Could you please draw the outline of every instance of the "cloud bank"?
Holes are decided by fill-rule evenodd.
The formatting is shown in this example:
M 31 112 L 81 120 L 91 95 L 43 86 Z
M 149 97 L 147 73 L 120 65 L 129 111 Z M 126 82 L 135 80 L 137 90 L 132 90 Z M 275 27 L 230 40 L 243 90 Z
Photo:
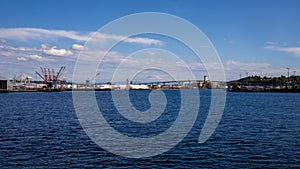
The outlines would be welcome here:
M 31 39 L 50 39 L 63 37 L 79 41 L 85 41 L 89 39 L 90 33 L 86 33 L 82 34 L 78 32 L 74 31 L 58 30 L 52 30 L 37 28 L 0 28 L 0 37 L 6 39 L 12 39 L 25 41 Z
M 45 49 L 44 48 L 43 53 L 47 55 L 58 56 L 64 56 L 62 57 L 72 56 L 73 54 L 73 52 L 69 50 L 65 49 L 59 49 L 55 46 L 49 49 Z
M 266 49 L 276 51 L 282 51 L 280 52 L 290 53 L 294 55 L 295 56 L 300 57 L 300 47 L 281 47 L 273 45 L 269 45 L 264 48 Z
M 70 47 L 72 48 L 70 49 L 77 50 L 79 51 L 84 49 L 84 46 L 79 44 L 74 44 Z
M 149 45 L 162 45 L 163 43 L 162 41 L 154 39 L 147 38 L 133 37 L 126 37 L 117 35 L 98 33 L 100 32 L 84 32 L 84 33 L 76 31 L 66 30 L 53 30 L 37 28 L 0 28 L 0 37 L 1 41 L 6 42 L 6 39 L 10 39 L 22 41 L 26 41 L 36 39 L 43 40 L 50 39 L 54 39 L 65 38 L 77 41 L 79 41 L 83 42 L 88 41 L 91 36 L 96 36 L 97 40 L 99 40 L 99 38 L 105 42 L 107 40 L 118 40 L 116 41 L 122 40 L 125 42 L 129 43 L 133 43 Z

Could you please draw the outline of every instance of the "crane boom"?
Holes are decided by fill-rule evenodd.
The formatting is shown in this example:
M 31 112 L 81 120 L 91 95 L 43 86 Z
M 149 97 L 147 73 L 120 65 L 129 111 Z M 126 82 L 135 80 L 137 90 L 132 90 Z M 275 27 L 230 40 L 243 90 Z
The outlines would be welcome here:
M 47 78 L 48 76 L 48 81 L 49 81 L 53 80 L 51 78 L 51 73 L 49 67 L 48 69 L 48 74 Z
M 57 81 L 58 79 L 61 75 L 65 68 L 65 66 L 62 66 L 58 72 L 55 80 Z
M 52 73 L 51 76 L 52 80 L 55 80 L 54 69 L 52 69 Z
M 46 82 L 45 78 L 39 73 L 36 71 L 35 71 L 38 76 L 40 77 Z
M 44 77 L 45 75 L 45 73 L 43 68 L 41 66 L 40 68 L 43 74 Z

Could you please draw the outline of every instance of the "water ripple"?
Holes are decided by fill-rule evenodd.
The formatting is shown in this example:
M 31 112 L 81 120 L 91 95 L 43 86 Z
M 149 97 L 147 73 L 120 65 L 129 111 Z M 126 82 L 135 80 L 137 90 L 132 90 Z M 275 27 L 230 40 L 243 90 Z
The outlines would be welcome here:
M 205 143 L 199 144 L 197 139 L 208 111 L 210 100 L 209 91 L 201 91 L 201 104 L 199 117 L 193 128 L 183 141 L 169 151 L 151 158 L 137 159 L 130 159 L 114 155 L 102 149 L 89 139 L 78 122 L 73 106 L 70 92 L 54 93 L 9 93 L 0 95 L 0 168 L 121 168 L 300 168 L 300 95 L 291 93 L 228 93 L 226 107 L 221 122 L 213 136 Z M 166 122 L 162 127 L 159 123 L 152 123 L 148 127 L 132 124 L 113 117 L 121 117 L 114 114 L 115 110 L 110 103 L 105 103 L 106 92 L 96 92 L 97 97 L 102 103 L 102 109 L 106 111 L 106 116 L 112 125 L 131 136 L 141 136 L 154 135 L 164 131 L 176 118 L 178 107 L 176 101 L 176 94 L 172 94 L 173 102 L 168 105 L 168 113 L 164 117 L 160 118 L 160 122 Z M 149 103 L 144 99 L 136 99 L 142 96 L 134 96 L 144 91 L 139 91 L 131 94 L 132 100 L 139 110 L 147 110 Z M 140 100 L 143 104 L 137 104 Z M 150 94 L 145 91 L 145 95 Z M 139 129 L 143 129 L 142 133 Z

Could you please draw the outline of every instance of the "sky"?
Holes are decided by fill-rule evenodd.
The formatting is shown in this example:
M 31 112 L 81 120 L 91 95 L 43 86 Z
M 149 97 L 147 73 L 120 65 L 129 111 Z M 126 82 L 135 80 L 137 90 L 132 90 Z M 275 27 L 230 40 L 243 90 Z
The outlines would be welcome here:
M 252 0 L 230 0 L 226 1 L 208 0 L 190 0 L 186 1 L 180 0 L 129 0 L 123 1 L 111 0 L 107 1 L 101 0 L 45 0 L 41 1 L 35 0 L 2 0 L 0 8 L 0 76 L 10 78 L 19 77 L 23 74 L 30 76 L 37 80 L 40 80 L 34 71 L 40 71 L 40 66 L 57 70 L 62 66 L 66 66 L 63 77 L 71 81 L 77 58 L 82 51 L 87 50 L 86 43 L 96 31 L 105 25 L 121 17 L 136 13 L 147 12 L 161 12 L 177 16 L 186 20 L 198 27 L 209 39 L 218 53 L 224 68 L 227 80 L 234 80 L 247 75 L 274 76 L 287 76 L 287 67 L 290 68 L 290 75 L 300 75 L 300 24 L 299 20 L 300 12 L 300 0 Z M 156 49 L 167 50 L 177 55 L 191 67 L 198 79 L 202 79 L 206 73 L 200 61 L 191 57 L 192 53 L 186 49 L 181 44 L 170 38 L 156 35 L 140 35 L 123 42 L 114 48 L 110 55 L 100 65 L 102 81 L 111 80 L 104 75 L 111 73 L 122 60 L 137 50 L 148 49 Z M 135 59 L 135 64 L 144 62 L 153 63 L 161 59 L 160 64 L 168 64 L 168 53 L 148 50 L 140 53 L 149 57 L 129 57 Z M 161 74 L 152 72 L 152 76 L 143 75 L 144 79 L 140 77 L 139 81 L 154 80 L 165 80 Z M 103 34 L 102 46 L 107 40 L 118 40 L 118 35 Z M 88 80 L 96 77 L 92 74 L 86 76 Z M 159 52 L 166 55 L 153 56 Z

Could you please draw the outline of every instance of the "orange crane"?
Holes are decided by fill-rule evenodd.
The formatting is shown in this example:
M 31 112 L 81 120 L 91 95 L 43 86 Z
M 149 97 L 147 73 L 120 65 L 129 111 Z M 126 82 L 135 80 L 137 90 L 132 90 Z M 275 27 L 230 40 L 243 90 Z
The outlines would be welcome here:
M 39 72 L 35 71 L 38 76 L 43 80 L 45 84 L 47 84 L 49 88 L 53 87 L 54 84 L 56 88 L 56 85 L 62 81 L 63 80 L 59 79 L 65 69 L 65 66 L 62 66 L 57 73 L 55 77 L 54 69 L 53 68 L 51 72 L 49 68 L 47 72 L 47 69 L 45 68 L 40 67 L 40 68 L 42 72 L 42 76 Z

